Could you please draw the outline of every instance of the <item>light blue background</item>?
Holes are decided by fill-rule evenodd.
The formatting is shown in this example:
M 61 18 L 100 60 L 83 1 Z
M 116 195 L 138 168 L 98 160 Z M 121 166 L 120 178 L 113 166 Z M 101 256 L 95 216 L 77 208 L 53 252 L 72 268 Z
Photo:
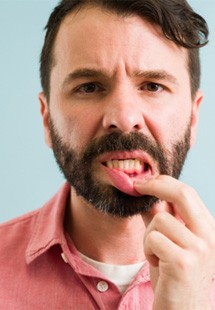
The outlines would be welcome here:
M 51 0 L 0 0 L 0 222 L 4 221 L 42 206 L 45 201 L 50 198 L 64 181 L 59 171 L 51 152 L 44 144 L 42 124 L 37 96 L 41 88 L 39 80 L 39 57 L 44 35 L 43 28 L 52 9 L 59 1 Z M 197 141 L 188 158 L 181 180 L 191 185 L 197 190 L 209 209 L 215 216 L 215 188 L 214 184 L 215 166 L 215 104 L 214 100 L 215 82 L 215 0 L 193 0 L 189 3 L 207 20 L 210 28 L 210 44 L 202 49 L 201 55 L 202 61 L 202 88 L 205 94 L 205 98 L 201 108 L 201 113 Z

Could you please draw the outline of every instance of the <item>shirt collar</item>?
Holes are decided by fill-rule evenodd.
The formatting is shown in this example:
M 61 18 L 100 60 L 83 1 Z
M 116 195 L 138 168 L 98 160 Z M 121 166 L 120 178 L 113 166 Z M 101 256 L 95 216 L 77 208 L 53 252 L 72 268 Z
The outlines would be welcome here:
M 66 242 L 63 225 L 66 203 L 70 193 L 70 186 L 66 182 L 53 198 L 46 203 L 43 208 L 40 209 L 34 219 L 33 226 L 32 235 L 30 241 L 26 250 L 26 261 L 28 264 L 45 252 L 52 246 L 56 244 L 60 244 L 63 246 Z
M 78 252 L 69 236 L 65 233 L 64 228 L 64 217 L 67 200 L 70 195 L 70 185 L 66 182 L 53 198 L 46 203 L 36 214 L 32 224 L 33 225 L 32 232 L 29 243 L 26 250 L 26 261 L 28 265 L 38 257 L 46 252 L 54 245 L 59 244 L 65 253 L 74 269 L 78 273 L 89 276 L 94 276 L 101 277 L 100 272 L 93 268 L 89 268 L 89 265 L 82 260 L 79 256 Z M 138 276 L 135 279 L 134 283 L 136 283 L 141 280 L 141 281 L 145 282 L 149 281 L 149 274 L 148 265 L 141 269 L 142 270 Z

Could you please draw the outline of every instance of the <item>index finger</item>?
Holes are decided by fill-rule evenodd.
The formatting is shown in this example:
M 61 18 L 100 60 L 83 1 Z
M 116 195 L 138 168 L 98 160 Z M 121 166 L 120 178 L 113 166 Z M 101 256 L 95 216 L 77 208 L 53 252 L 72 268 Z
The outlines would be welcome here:
M 165 202 L 167 201 L 159 201 L 148 211 L 143 213 L 142 216 L 144 223 L 146 227 L 150 224 L 152 220 L 157 213 L 166 212 L 174 216 L 176 216 L 174 210 L 173 205 L 170 203 Z
M 144 195 L 150 195 L 155 196 L 160 199 L 168 202 L 174 204 L 175 210 L 179 215 L 189 229 L 193 232 L 197 234 L 203 234 L 205 230 L 206 226 L 206 221 L 209 225 L 209 222 L 214 224 L 214 220 L 195 191 L 195 190 L 179 181 L 169 176 L 158 176 L 157 178 L 149 180 L 149 181 L 143 184 L 139 182 L 134 183 L 135 190 Z

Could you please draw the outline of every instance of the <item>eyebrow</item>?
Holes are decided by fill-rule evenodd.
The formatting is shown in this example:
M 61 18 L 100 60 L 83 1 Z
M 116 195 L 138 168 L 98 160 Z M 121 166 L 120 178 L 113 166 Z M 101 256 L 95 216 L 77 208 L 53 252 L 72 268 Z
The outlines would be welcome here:
M 174 84 L 178 84 L 177 78 L 173 75 L 164 70 L 149 70 L 147 71 L 135 71 L 133 75 L 133 76 L 147 79 L 158 80 L 164 80 L 170 82 Z
M 78 79 L 85 78 L 105 78 L 109 77 L 109 74 L 102 70 L 98 69 L 82 68 L 83 69 L 78 69 L 73 72 L 69 73 L 65 79 L 62 84 L 62 88 L 64 89 L 72 82 Z M 164 80 L 174 84 L 178 84 L 176 77 L 173 75 L 164 70 L 139 70 L 133 72 L 132 77 L 142 78 L 152 80 Z
M 63 89 L 67 87 L 70 83 L 78 79 L 83 78 L 107 78 L 107 74 L 105 74 L 102 70 L 96 69 L 92 69 L 85 68 L 81 69 L 78 69 L 73 72 L 68 74 L 64 81 L 63 80 L 62 87 Z

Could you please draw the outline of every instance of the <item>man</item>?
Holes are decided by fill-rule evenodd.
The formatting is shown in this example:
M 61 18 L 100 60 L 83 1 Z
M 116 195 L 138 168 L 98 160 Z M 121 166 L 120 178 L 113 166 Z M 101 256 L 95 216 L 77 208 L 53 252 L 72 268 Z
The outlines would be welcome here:
M 1 256 L 0 309 L 195 309 L 215 309 L 215 285 L 213 279 L 215 272 L 215 221 L 195 191 L 178 180 L 187 152 L 194 143 L 202 94 L 199 89 L 199 48 L 207 43 L 208 30 L 205 21 L 183 0 L 128 0 L 124 1 L 108 0 L 63 0 L 54 10 L 47 24 L 47 31 L 41 57 L 41 78 L 43 90 L 39 95 L 46 142 L 52 149 L 67 182 L 53 198 L 41 209 L 2 225 L 1 230 L 3 242 Z

